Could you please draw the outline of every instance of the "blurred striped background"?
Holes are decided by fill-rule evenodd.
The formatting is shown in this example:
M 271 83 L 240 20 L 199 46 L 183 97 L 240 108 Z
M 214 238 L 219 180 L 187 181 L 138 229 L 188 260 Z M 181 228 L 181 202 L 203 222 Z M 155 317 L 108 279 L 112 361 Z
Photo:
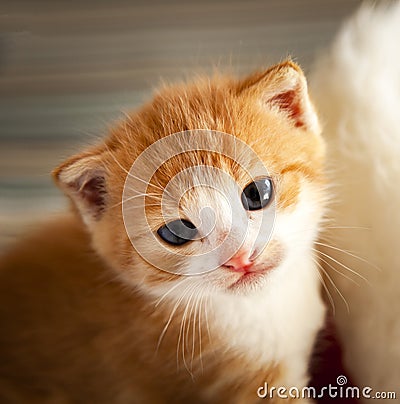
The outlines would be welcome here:
M 97 137 L 106 133 L 108 124 L 120 116 L 121 112 L 133 109 L 148 98 L 161 79 L 174 80 L 188 77 L 194 72 L 209 72 L 217 66 L 240 74 L 278 61 L 290 54 L 308 71 L 316 52 L 328 44 L 344 19 L 360 4 L 360 0 L 255 0 L 151 1 L 123 0 L 87 2 L 88 1 L 0 1 L 0 250 L 20 233 L 33 226 L 36 222 L 65 208 L 66 201 L 52 183 L 49 174 L 58 163 Z

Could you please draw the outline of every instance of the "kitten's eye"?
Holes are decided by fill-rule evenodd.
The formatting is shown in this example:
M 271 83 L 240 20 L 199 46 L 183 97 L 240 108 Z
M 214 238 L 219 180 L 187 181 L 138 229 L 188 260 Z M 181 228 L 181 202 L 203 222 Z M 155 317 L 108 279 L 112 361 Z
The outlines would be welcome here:
M 258 210 L 263 208 L 267 206 L 272 199 L 272 195 L 273 191 L 272 182 L 269 178 L 262 178 L 251 183 L 246 186 L 243 191 L 241 195 L 242 204 L 246 210 Z
M 190 222 L 184 219 L 178 219 L 167 224 L 161 227 L 157 230 L 157 234 L 166 242 L 172 245 L 181 245 L 193 240 L 197 233 L 196 227 Z

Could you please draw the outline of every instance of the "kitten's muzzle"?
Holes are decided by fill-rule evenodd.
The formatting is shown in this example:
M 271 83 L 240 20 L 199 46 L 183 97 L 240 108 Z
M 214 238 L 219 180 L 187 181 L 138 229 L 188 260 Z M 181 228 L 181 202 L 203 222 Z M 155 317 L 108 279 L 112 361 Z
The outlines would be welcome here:
M 239 272 L 247 273 L 248 272 L 253 272 L 253 271 L 254 264 L 250 257 L 248 252 L 244 251 L 240 251 L 232 257 L 222 265 L 223 267 L 228 269 L 232 271 Z
M 270 254 L 270 258 L 260 264 L 255 262 L 257 256 L 255 252 L 251 253 L 248 251 L 241 249 L 222 265 L 222 267 L 232 272 L 240 273 L 243 275 L 254 273 L 262 273 L 267 272 L 272 269 L 279 265 L 282 260 L 283 256 L 283 251 L 278 243 L 272 243 L 275 248 Z

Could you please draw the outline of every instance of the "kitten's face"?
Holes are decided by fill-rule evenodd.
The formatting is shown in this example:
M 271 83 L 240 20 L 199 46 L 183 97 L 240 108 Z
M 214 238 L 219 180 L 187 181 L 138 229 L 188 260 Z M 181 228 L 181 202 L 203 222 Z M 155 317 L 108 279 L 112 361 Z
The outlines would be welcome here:
M 150 103 L 115 130 L 105 145 L 62 166 L 56 174 L 73 199 L 92 233 L 95 248 L 122 276 L 124 280 L 157 295 L 181 283 L 199 285 L 205 293 L 232 293 L 249 294 L 263 288 L 296 270 L 296 263 L 303 254 L 310 254 L 322 212 L 322 170 L 323 148 L 315 115 L 308 99 L 305 82 L 301 72 L 294 64 L 287 63 L 239 82 L 227 80 L 204 81 L 193 85 L 165 89 Z

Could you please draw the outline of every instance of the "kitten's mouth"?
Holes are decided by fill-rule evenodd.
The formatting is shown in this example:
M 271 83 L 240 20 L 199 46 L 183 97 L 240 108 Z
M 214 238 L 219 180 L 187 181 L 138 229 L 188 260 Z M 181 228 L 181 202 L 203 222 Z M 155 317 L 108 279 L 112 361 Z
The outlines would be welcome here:
M 276 267 L 278 263 L 271 263 L 259 269 L 249 270 L 237 271 L 240 273 L 240 277 L 238 279 L 228 286 L 228 290 L 234 290 L 238 288 L 254 285 L 258 283 L 271 271 Z
M 280 242 L 273 239 L 269 245 L 269 249 L 264 256 L 253 259 L 250 254 L 250 258 L 246 258 L 249 254 L 237 254 L 220 267 L 226 271 L 227 271 L 226 276 L 225 286 L 227 290 L 234 291 L 238 290 L 242 291 L 247 288 L 253 290 L 264 285 L 271 272 L 276 270 L 282 262 L 285 255 L 285 251 Z

